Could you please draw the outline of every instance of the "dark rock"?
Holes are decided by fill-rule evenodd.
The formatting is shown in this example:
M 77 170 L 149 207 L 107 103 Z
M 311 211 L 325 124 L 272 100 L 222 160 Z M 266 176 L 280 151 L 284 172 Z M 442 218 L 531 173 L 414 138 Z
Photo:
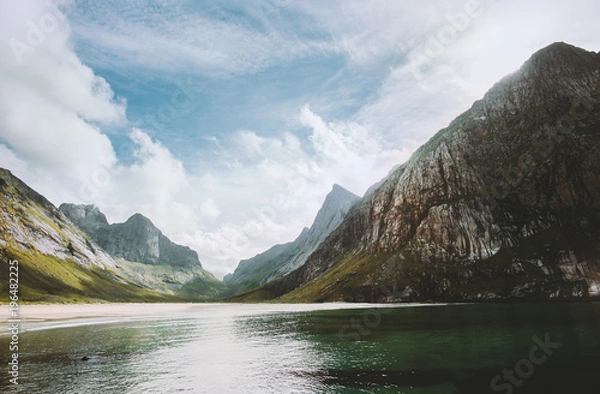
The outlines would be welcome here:
M 587 297 L 600 294 L 600 96 L 600 54 L 583 50 L 564 43 L 557 43 L 537 52 L 516 72 L 501 80 L 468 110 L 439 132 L 356 206 L 337 229 L 317 248 L 304 265 L 278 283 L 278 295 L 323 277 L 323 273 L 352 256 L 395 256 L 395 263 L 376 268 L 360 284 L 354 279 L 351 286 L 385 283 L 412 287 L 414 299 L 443 299 Z M 327 292 L 314 298 L 328 299 L 353 289 L 330 285 Z
M 158 265 L 162 264 L 183 267 L 201 266 L 197 253 L 190 248 L 173 243 L 146 217 L 138 213 L 133 215 L 124 223 L 109 224 L 105 216 L 97 207 L 90 205 L 62 204 L 59 208 L 69 219 L 89 235 L 96 243 L 113 256 L 122 258 L 129 261 L 152 265 Z

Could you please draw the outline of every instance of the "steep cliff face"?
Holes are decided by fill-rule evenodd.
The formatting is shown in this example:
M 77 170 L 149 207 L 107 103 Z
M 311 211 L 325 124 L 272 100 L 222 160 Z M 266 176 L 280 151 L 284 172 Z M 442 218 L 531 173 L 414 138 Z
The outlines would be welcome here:
M 69 302 L 87 300 L 136 300 L 141 301 L 164 300 L 168 298 L 147 288 L 140 287 L 130 280 L 119 270 L 117 261 L 96 244 L 83 232 L 73 224 L 52 204 L 5 169 L 0 169 L 0 263 L 4 266 L 8 265 L 9 260 L 17 260 L 19 269 L 19 298 L 24 301 L 64 301 Z M 5 266 L 0 274 L 3 299 L 9 295 L 5 288 L 8 284 L 7 276 L 8 270 Z
M 497 83 L 485 96 L 417 151 L 409 161 L 394 171 L 386 181 L 354 208 L 339 227 L 319 247 L 302 266 L 277 284 L 277 294 L 305 285 L 289 295 L 288 299 L 313 300 L 344 299 L 348 300 L 455 299 L 526 297 L 540 298 L 598 296 L 600 289 L 600 147 L 600 55 L 562 43 L 556 43 L 536 53 L 516 72 Z
M 96 247 L 84 233 L 70 223 L 50 202 L 16 178 L 8 170 L 0 169 L 0 188 L 2 192 L 1 219 L 2 238 L 0 242 L 1 247 L 11 246 L 19 250 L 26 251 L 30 250 L 64 259 L 70 258 L 79 265 L 83 267 L 98 267 L 102 269 L 116 266 L 114 259 L 102 250 Z
M 98 208 L 93 205 L 62 204 L 59 208 L 61 212 L 81 229 L 103 249 L 116 259 L 120 272 L 134 283 L 168 294 L 193 298 L 209 296 L 216 296 L 221 290 L 221 283 L 210 273 L 203 269 L 196 252 L 186 246 L 178 245 L 169 240 L 149 219 L 140 214 L 134 214 L 124 223 L 109 224 L 105 216 Z
M 59 210 L 75 224 L 87 233 L 92 233 L 98 231 L 98 229 L 105 227 L 109 225 L 108 221 L 105 215 L 94 205 L 60 204 Z
M 201 267 L 197 253 L 189 248 L 172 242 L 147 218 L 140 214 L 134 214 L 126 222 L 109 225 L 105 216 L 96 206 L 88 205 L 62 204 L 59 208 L 69 219 L 89 235 L 95 242 L 112 255 L 131 261 L 150 265 L 191 266 Z
M 239 288 L 243 290 L 264 284 L 286 275 L 304 264 L 309 256 L 323 241 L 331 232 L 337 228 L 351 208 L 359 201 L 359 197 L 338 185 L 334 185 L 317 214 L 311 227 L 303 230 L 295 241 L 285 244 L 276 246 L 250 259 L 241 261 L 233 274 L 225 278 L 227 282 L 243 285 Z
M 72 302 L 109 300 L 114 301 L 171 301 L 185 299 L 197 300 L 215 296 L 221 290 L 219 281 L 203 269 L 197 259 L 196 253 L 187 248 L 173 244 L 156 229 L 148 219 L 134 215 L 128 223 L 116 227 L 124 249 L 122 254 L 113 254 L 96 243 L 95 236 L 114 226 L 109 226 L 105 216 L 94 206 L 62 206 L 64 214 L 51 203 L 5 169 L 0 169 L 0 264 L 7 266 L 11 260 L 17 260 L 19 269 L 19 294 L 22 301 Z M 8 298 L 8 268 L 0 271 L 0 299 Z M 122 256 L 140 256 L 157 265 L 149 265 L 141 262 L 125 260 Z M 137 248 L 130 252 L 126 250 L 129 241 Z M 142 246 L 154 243 L 155 247 L 149 252 Z M 143 234 L 142 240 L 133 239 L 133 234 Z M 173 263 L 173 266 L 163 265 L 161 258 Z

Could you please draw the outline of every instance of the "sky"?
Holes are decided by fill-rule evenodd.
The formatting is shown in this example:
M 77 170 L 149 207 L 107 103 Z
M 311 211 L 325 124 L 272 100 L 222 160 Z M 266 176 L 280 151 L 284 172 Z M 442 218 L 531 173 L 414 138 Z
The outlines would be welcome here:
M 550 1 L 482 0 L 333 0 L 329 1 L 261 0 L 107 0 L 0 0 L 0 167 L 8 169 L 56 205 L 66 202 L 98 205 L 110 222 L 122 222 L 138 211 L 151 219 L 166 236 L 197 251 L 203 266 L 218 277 L 233 271 L 241 259 L 249 258 L 278 243 L 289 242 L 310 225 L 329 190 L 336 183 L 359 195 L 409 158 L 416 149 L 478 99 L 498 80 L 517 69 L 534 52 L 558 40 L 596 51 L 600 51 L 600 3 L 594 0 Z

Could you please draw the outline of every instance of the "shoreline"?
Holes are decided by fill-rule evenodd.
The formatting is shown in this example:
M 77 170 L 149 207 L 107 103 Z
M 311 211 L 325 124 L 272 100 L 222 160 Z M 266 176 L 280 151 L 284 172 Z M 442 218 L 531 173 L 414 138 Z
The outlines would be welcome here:
M 326 310 L 412 307 L 443 306 L 449 304 L 427 304 L 421 303 L 405 304 L 329 303 L 307 304 L 272 303 L 264 304 L 256 303 L 252 304 L 238 303 L 109 303 L 97 304 L 33 304 L 19 305 L 19 316 L 10 318 L 8 305 L 1 306 L 0 325 L 8 326 L 12 322 L 19 322 L 20 333 L 50 329 L 89 325 L 110 324 L 143 320 L 157 320 L 184 316 L 188 314 L 204 311 L 208 313 L 221 312 L 230 308 L 238 308 L 243 305 L 240 309 L 240 313 L 253 313 L 296 312 Z M 1 330 L 0 338 L 10 334 L 10 330 Z
M 0 306 L 3 310 L 0 314 L 0 325 L 7 325 L 11 322 L 19 322 L 21 333 L 46 329 L 87 325 L 115 323 L 142 319 L 159 318 L 175 313 L 180 313 L 188 309 L 190 304 L 171 304 L 117 303 L 113 304 L 107 303 L 99 303 L 95 304 L 26 304 L 18 306 L 18 317 L 10 317 L 8 305 Z M 11 333 L 7 330 L 0 332 L 0 337 Z
M 19 305 L 18 312 L 18 317 L 11 317 L 8 304 L 0 305 L 0 325 L 7 326 L 11 323 L 18 322 L 21 333 L 50 329 L 89 325 L 114 324 L 134 321 L 167 319 L 183 317 L 201 312 L 210 313 L 220 313 L 228 309 L 239 308 L 236 313 L 245 314 L 275 313 L 279 312 L 286 313 L 350 309 L 375 309 L 446 306 L 455 305 L 483 304 L 487 302 L 407 303 L 346 303 L 342 302 L 322 303 L 227 303 L 116 303 L 74 304 L 29 304 Z M 10 334 L 10 330 L 0 330 L 0 338 Z M 583 301 L 554 300 L 547 303 L 554 303 L 562 301 L 568 303 L 572 302 L 579 303 Z M 521 303 L 540 303 L 530 300 Z M 513 304 L 516 302 L 508 302 L 505 304 Z M 600 301 L 596 299 L 587 301 Z

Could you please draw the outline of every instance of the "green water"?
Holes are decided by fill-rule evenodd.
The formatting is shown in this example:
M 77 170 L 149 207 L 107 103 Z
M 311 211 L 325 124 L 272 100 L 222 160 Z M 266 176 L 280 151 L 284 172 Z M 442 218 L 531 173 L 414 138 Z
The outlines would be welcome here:
M 184 313 L 138 320 L 31 331 L 21 334 L 19 386 L 9 384 L 8 367 L 0 383 L 1 393 L 339 393 L 600 393 L 600 303 L 555 303 L 550 304 L 503 304 L 428 306 L 406 306 L 378 309 L 363 305 L 358 309 L 339 309 L 334 305 L 273 305 L 265 306 L 231 305 L 199 306 Z M 8 338 L 4 336 L 0 340 L 5 366 L 8 361 Z M 504 372 L 516 369 L 512 381 L 504 376 Z M 539 343 L 546 343 L 546 349 L 541 349 Z M 492 381 L 497 375 L 496 385 L 492 388 Z

